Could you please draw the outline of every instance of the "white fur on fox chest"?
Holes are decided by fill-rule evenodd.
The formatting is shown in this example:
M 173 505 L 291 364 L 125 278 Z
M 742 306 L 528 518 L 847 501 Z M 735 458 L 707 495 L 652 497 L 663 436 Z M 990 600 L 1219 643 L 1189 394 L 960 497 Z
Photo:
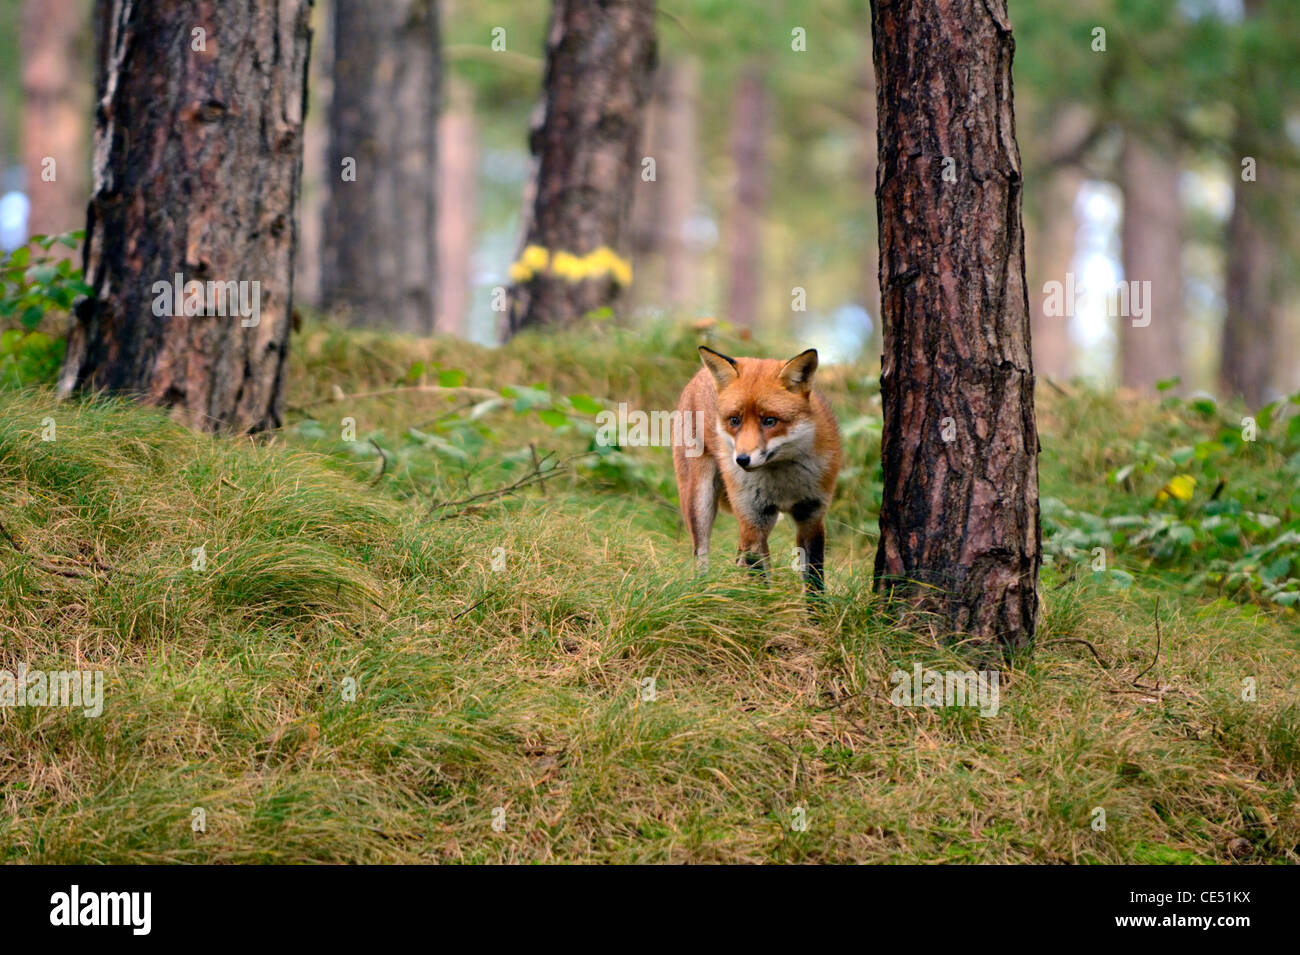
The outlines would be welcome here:
M 762 465 L 748 472 L 735 463 L 735 440 L 719 423 L 717 430 L 721 443 L 717 457 L 720 467 L 728 479 L 729 489 L 739 489 L 739 494 L 730 494 L 732 507 L 754 524 L 761 526 L 774 524 L 779 512 L 788 512 L 798 503 L 812 500 L 825 501 L 820 484 L 826 470 L 813 452 L 816 428 L 812 422 L 801 422 L 783 436 L 769 440 L 762 451 Z

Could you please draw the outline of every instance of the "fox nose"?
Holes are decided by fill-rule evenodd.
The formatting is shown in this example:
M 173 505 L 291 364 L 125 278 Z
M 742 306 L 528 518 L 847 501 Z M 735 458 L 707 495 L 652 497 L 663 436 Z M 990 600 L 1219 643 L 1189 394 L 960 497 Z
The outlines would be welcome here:
M 751 458 L 749 454 L 737 454 L 735 458 L 736 463 L 743 468 L 749 466 Z

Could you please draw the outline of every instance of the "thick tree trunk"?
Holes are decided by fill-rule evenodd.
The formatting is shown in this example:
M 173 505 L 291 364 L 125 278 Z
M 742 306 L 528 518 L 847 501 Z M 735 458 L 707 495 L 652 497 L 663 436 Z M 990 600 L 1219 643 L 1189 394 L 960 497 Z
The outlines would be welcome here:
M 643 155 L 655 159 L 655 179 L 649 182 L 642 176 L 636 177 L 631 216 L 630 237 L 638 262 L 633 298 L 657 307 L 680 308 L 693 301 L 696 283 L 696 257 L 688 239 L 689 221 L 697 200 L 698 139 L 696 121 L 699 70 L 693 61 L 676 60 L 660 64 L 655 74 L 653 97 L 646 111 Z M 658 267 L 653 274 L 644 266 L 649 262 Z
M 761 67 L 751 66 L 740 75 L 733 105 L 730 149 L 735 180 L 732 205 L 728 225 L 727 254 L 727 293 L 725 318 L 742 329 L 754 329 L 760 316 L 763 281 L 761 265 L 763 210 L 766 202 L 767 144 L 770 105 Z
M 555 0 L 547 46 L 544 88 L 529 137 L 534 169 L 527 202 L 520 254 L 511 268 L 507 335 L 529 328 L 567 325 L 591 311 L 612 306 L 631 279 L 626 237 L 633 184 L 641 174 L 641 133 L 657 54 L 653 0 Z
M 77 309 L 59 391 L 109 389 L 173 408 L 178 418 L 199 429 L 249 431 L 275 427 L 281 423 L 282 381 L 291 319 L 296 200 L 301 172 L 305 81 L 310 41 L 309 0 L 259 0 L 232 11 L 196 0 L 163 4 L 112 0 L 104 57 L 106 80 L 96 112 L 94 190 L 90 203 L 84 271 L 95 293 Z M 198 313 L 169 316 L 178 295 Z M 212 282 L 211 293 L 189 286 Z
M 1145 291 L 1138 292 L 1146 310 L 1142 316 L 1118 314 L 1120 385 L 1153 394 L 1159 381 L 1182 377 L 1183 270 L 1181 265 L 1183 216 L 1179 193 L 1179 164 L 1176 156 L 1164 154 L 1130 135 L 1121 150 L 1120 174 L 1124 203 L 1121 241 L 1124 278 L 1130 289 L 1149 289 L 1149 300 Z M 1130 303 L 1129 313 L 1137 312 Z
M 440 105 L 442 70 L 436 0 L 334 0 L 333 36 L 334 59 L 328 179 L 331 191 L 326 223 L 323 286 L 326 305 L 348 311 L 356 325 L 386 325 L 417 334 L 432 334 L 436 316 L 437 247 L 436 232 L 437 178 L 437 117 Z
M 439 215 L 437 229 L 439 254 L 438 315 L 437 332 L 466 338 L 469 303 L 471 297 L 476 208 L 477 143 L 472 88 L 466 83 L 455 81 L 451 83 L 447 106 L 439 122 Z
M 905 595 L 936 613 L 947 631 L 1005 651 L 1030 645 L 1035 630 L 1040 549 L 1036 431 L 1021 217 L 1022 185 L 1012 100 L 1012 37 L 1004 0 L 958 0 L 941 8 L 911 0 L 873 0 L 873 38 L 878 94 L 880 276 L 885 324 L 882 382 L 884 486 L 876 567 L 877 588 Z
M 23 112 L 23 163 L 27 177 L 27 191 L 31 204 L 28 234 L 56 234 L 84 228 L 89 187 L 89 139 L 92 75 L 89 41 L 92 35 L 91 8 L 88 0 L 24 0 L 21 32 Z M 67 253 L 66 247 L 57 244 L 50 250 L 58 254 Z

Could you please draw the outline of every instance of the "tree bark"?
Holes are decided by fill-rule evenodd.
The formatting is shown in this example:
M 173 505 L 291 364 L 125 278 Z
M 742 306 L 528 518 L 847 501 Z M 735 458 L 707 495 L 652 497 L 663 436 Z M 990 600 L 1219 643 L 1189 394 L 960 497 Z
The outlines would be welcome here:
M 1134 282 L 1149 283 L 1150 296 L 1142 295 L 1148 311 L 1137 321 L 1150 324 L 1134 326 L 1135 315 L 1118 315 L 1120 384 L 1152 395 L 1159 381 L 1182 377 L 1183 272 L 1181 263 L 1183 216 L 1179 194 L 1179 164 L 1176 156 L 1162 152 L 1130 135 L 1125 139 L 1120 158 L 1120 174 L 1124 205 L 1121 238 L 1124 279 L 1132 290 Z
M 726 318 L 739 328 L 752 330 L 756 326 L 761 312 L 762 275 L 761 266 L 763 211 L 766 202 L 767 145 L 770 105 L 761 67 L 752 65 L 740 75 L 733 105 L 730 149 L 735 179 L 732 206 L 728 225 Z
M 23 163 L 27 176 L 27 193 L 31 203 L 28 225 L 28 234 L 56 234 L 84 228 L 89 187 L 90 151 L 88 137 L 92 82 L 89 42 L 92 32 L 89 0 L 24 0 L 21 25 L 23 116 Z M 50 249 L 55 255 L 68 253 L 66 247 L 57 244 Z
M 528 328 L 562 327 L 593 311 L 613 306 L 631 279 L 626 237 L 630 198 L 641 167 L 641 134 L 656 56 L 653 0 L 555 0 L 548 40 L 543 94 L 529 135 L 534 167 L 519 256 L 511 268 L 507 336 Z
M 442 68 L 436 0 L 335 0 L 333 24 L 334 51 L 333 92 L 330 110 L 330 202 L 326 220 L 323 283 L 326 305 L 349 312 L 356 325 L 385 325 L 416 334 L 432 334 L 435 322 L 438 253 L 436 236 L 437 176 L 437 117 L 441 98 Z M 355 164 L 355 181 L 349 181 L 347 159 Z
M 436 330 L 441 333 L 466 338 L 469 303 L 471 296 L 476 210 L 477 141 L 472 87 L 457 80 L 451 84 L 447 107 L 441 116 L 438 137 L 440 154 L 437 238 L 439 250 L 438 319 Z
M 880 276 L 884 321 L 882 458 L 884 486 L 875 572 L 878 589 L 904 596 L 936 615 L 947 632 L 1005 652 L 1025 647 L 1033 640 L 1038 603 L 1037 578 L 1041 559 L 1034 403 L 1021 213 L 1022 181 L 1012 101 L 1012 37 L 1004 0 L 959 0 L 941 7 L 915 0 L 872 0 L 873 40 L 878 96 Z
M 256 0 L 235 11 L 196 0 L 163 4 L 112 0 L 104 40 L 105 84 L 96 110 L 94 186 L 88 213 L 85 272 L 94 293 L 79 305 L 59 383 L 59 392 L 108 390 L 132 394 L 173 409 L 176 417 L 198 429 L 252 431 L 280 425 L 283 372 L 291 321 L 296 199 L 300 185 L 305 81 L 310 42 L 309 0 Z M 220 284 L 225 302 L 204 294 L 189 298 L 202 314 L 166 316 L 175 293 L 191 282 Z M 243 284 L 245 310 L 229 301 L 227 282 Z M 174 283 L 181 274 L 182 288 L 161 290 L 158 283 Z

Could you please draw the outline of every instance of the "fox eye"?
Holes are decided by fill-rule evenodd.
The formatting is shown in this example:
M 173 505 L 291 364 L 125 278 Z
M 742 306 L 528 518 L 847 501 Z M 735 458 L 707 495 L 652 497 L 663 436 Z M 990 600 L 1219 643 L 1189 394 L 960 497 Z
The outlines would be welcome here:
M 774 427 L 778 422 L 778 418 L 771 416 L 765 416 L 761 422 L 762 426 L 767 427 Z
M 742 420 L 740 416 L 733 415 L 729 419 L 729 423 L 731 427 L 736 428 L 740 426 Z

